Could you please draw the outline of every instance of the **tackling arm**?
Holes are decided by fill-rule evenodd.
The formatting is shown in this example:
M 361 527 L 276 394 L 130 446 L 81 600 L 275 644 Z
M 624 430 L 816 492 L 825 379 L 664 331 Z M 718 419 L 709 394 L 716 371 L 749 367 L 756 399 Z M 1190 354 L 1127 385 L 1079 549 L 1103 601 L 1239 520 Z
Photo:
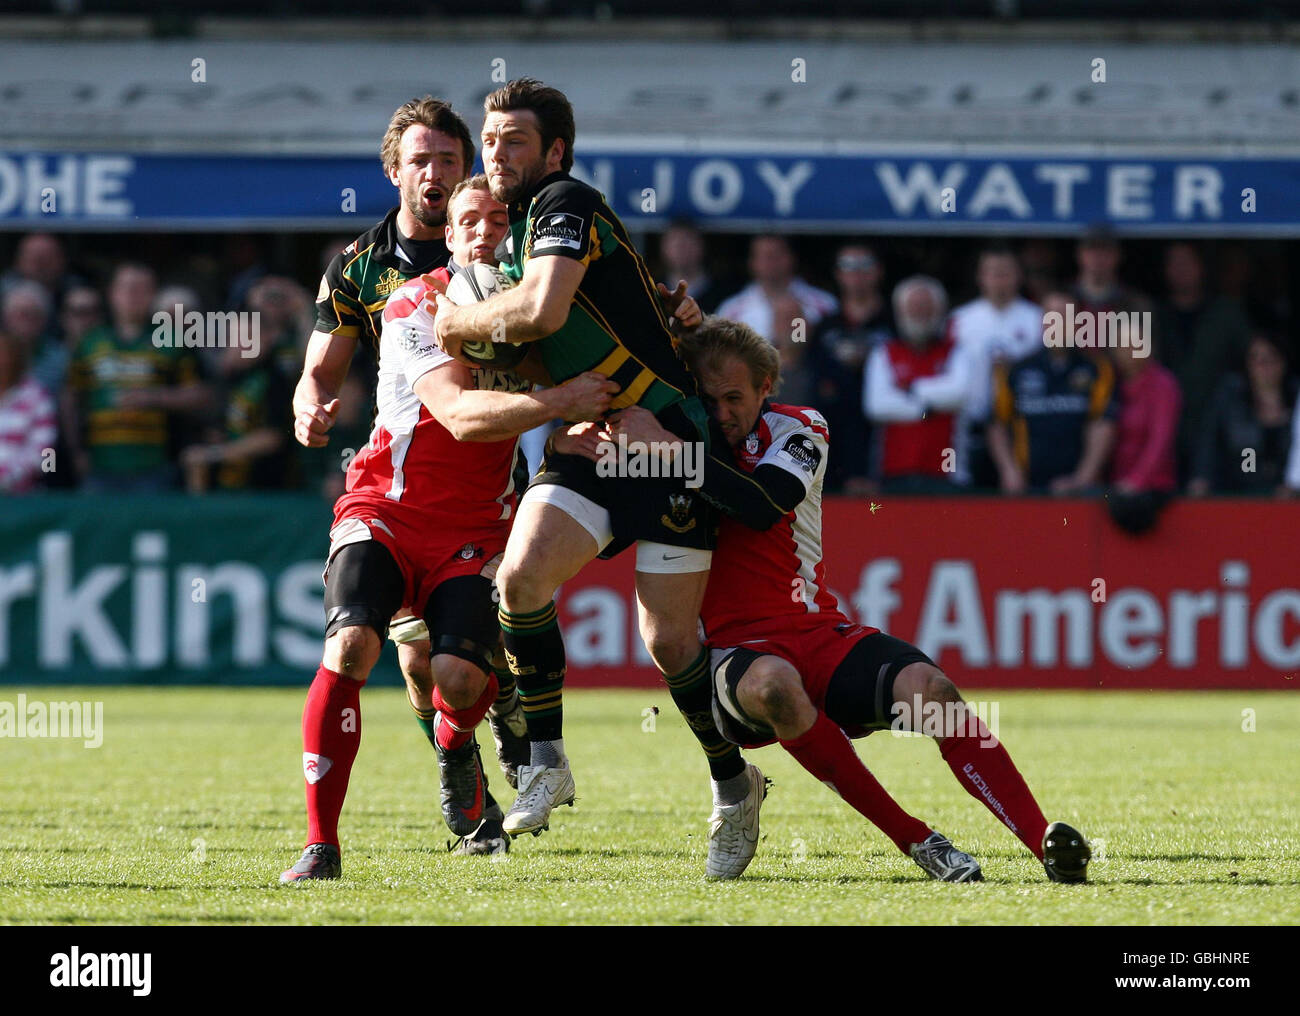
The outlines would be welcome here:
M 761 531 L 770 528 L 802 502 L 807 493 L 804 483 L 786 469 L 767 463 L 761 464 L 750 474 L 731 463 L 729 451 L 723 459 L 712 450 L 703 457 L 700 494 L 722 511 L 749 527 Z M 655 443 L 672 457 L 684 456 L 686 442 L 663 427 L 650 412 L 640 407 L 629 407 L 611 418 L 612 433 L 625 434 L 629 443 L 635 441 Z
M 557 387 L 531 392 L 505 392 L 476 389 L 471 370 L 458 363 L 448 362 L 425 373 L 412 385 L 414 392 L 433 417 L 459 441 L 481 442 L 503 440 L 517 436 L 558 417 L 574 421 L 596 421 L 608 410 L 611 397 L 619 387 L 598 373 L 587 372 Z
M 435 334 L 440 345 L 448 354 L 460 360 L 460 348 L 466 341 L 494 341 L 501 336 L 507 341 L 520 343 L 536 341 L 553 333 L 564 325 L 586 269 L 585 263 L 565 257 L 547 256 L 531 258 L 521 283 L 512 289 L 476 304 L 457 306 L 441 294 L 436 294 Z

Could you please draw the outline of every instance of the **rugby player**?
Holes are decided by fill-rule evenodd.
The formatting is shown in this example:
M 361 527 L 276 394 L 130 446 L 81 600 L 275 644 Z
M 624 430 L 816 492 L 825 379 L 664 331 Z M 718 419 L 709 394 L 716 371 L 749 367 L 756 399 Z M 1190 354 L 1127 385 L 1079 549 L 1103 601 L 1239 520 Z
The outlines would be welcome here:
M 563 744 L 562 693 L 566 663 L 552 595 L 597 555 L 610 557 L 635 542 L 639 632 L 709 761 L 714 798 L 706 872 L 713 877 L 737 877 L 752 857 L 758 836 L 758 810 L 766 789 L 763 775 L 720 735 L 712 722 L 708 658 L 698 639 L 697 621 L 709 567 L 716 515 L 681 478 L 600 477 L 593 462 L 579 456 L 549 453 L 525 495 L 497 578 L 507 661 L 519 687 L 531 743 L 531 764 L 519 770 L 519 794 L 505 820 L 506 832 L 515 836 L 547 829 L 552 808 L 574 802 L 575 785 Z M 597 191 L 571 177 L 575 130 L 572 107 L 561 92 L 528 78 L 513 81 L 486 97 L 481 152 L 494 197 L 510 206 L 509 273 L 520 285 L 476 305 L 457 307 L 439 297 L 435 329 L 441 345 L 454 357 L 466 341 L 538 342 L 543 365 L 557 382 L 594 369 L 619 384 L 612 407 L 642 406 L 681 439 L 705 444 L 710 428 L 693 379 L 676 354 L 668 310 L 661 306 L 650 273 L 620 221 Z
M 711 656 L 715 719 L 729 740 L 750 748 L 778 742 L 803 766 L 877 826 L 933 878 L 957 882 L 983 879 L 978 862 L 899 807 L 860 761 L 848 738 L 893 725 L 935 736 L 941 754 L 961 786 L 1000 819 L 1043 864 L 1051 881 L 1084 882 L 1091 851 L 1081 833 L 1062 822 L 1048 823 L 1005 748 L 968 707 L 949 678 L 918 648 L 875 629 L 850 623 L 825 585 L 820 506 L 830 440 L 824 419 L 813 409 L 771 403 L 780 383 L 778 352 L 751 328 L 719 318 L 708 318 L 702 327 L 684 337 L 681 348 L 734 455 L 734 469 L 710 459 L 704 470 L 703 490 L 725 510 L 701 615 Z M 681 442 L 646 412 L 633 408 L 611 416 L 604 437 L 662 443 L 670 455 Z M 588 426 L 577 445 L 563 438 L 559 446 L 590 456 L 599 455 L 596 426 Z
M 294 394 L 295 438 L 306 447 L 324 447 L 339 412 L 338 396 L 360 338 L 366 338 L 370 353 L 377 360 L 384 306 L 398 286 L 449 264 L 446 230 L 447 200 L 453 188 L 468 174 L 474 159 L 474 142 L 468 127 L 446 102 L 427 96 L 407 102 L 394 112 L 381 143 L 381 162 L 386 176 L 399 192 L 399 205 L 330 261 L 317 296 L 317 322 L 307 349 L 303 373 Z M 433 679 L 430 667 L 431 648 L 422 619 L 410 604 L 401 606 L 390 630 L 417 723 L 437 751 L 431 718 Z M 512 679 L 502 660 L 497 670 L 499 699 L 488 712 L 497 754 L 508 781 L 514 786 L 516 765 L 527 761 L 526 729 Z
M 379 353 L 377 414 L 371 439 L 349 466 L 345 493 L 336 504 L 326 576 L 327 627 L 323 661 L 309 692 L 303 719 L 303 752 L 309 827 L 306 847 L 299 861 L 281 876 L 282 882 L 335 878 L 341 874 L 338 822 L 361 731 L 359 692 L 378 658 L 389 621 L 403 604 L 415 604 L 432 638 L 430 707 L 420 715 L 428 722 L 442 772 L 442 813 L 453 832 L 483 846 L 482 853 L 504 848 L 499 811 L 488 795 L 473 731 L 496 699 L 498 688 L 491 661 L 499 640 L 493 582 L 516 501 L 513 471 L 520 434 L 552 419 L 595 420 L 609 408 L 614 383 L 588 372 L 556 387 L 531 393 L 531 383 L 506 372 L 468 369 L 445 354 L 433 340 L 433 307 L 426 299 L 436 281 L 445 286 L 451 272 L 443 268 L 397 287 L 384 310 Z M 492 200 L 482 175 L 459 184 L 449 195 L 452 263 L 464 264 L 490 256 L 508 229 L 504 207 Z

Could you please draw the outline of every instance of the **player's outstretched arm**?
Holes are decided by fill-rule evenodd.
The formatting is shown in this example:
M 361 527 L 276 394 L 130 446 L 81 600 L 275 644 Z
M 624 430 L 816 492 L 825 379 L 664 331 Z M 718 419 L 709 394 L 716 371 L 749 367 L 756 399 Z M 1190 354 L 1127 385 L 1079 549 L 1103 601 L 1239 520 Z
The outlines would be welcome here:
M 294 434 L 299 443 L 307 447 L 322 447 L 328 443 L 328 432 L 333 426 L 337 416 L 339 405 L 338 395 L 346 378 L 356 344 L 356 338 L 315 331 L 311 335 L 305 356 L 304 369 L 293 395 Z
M 564 257 L 548 256 L 530 259 L 521 284 L 480 303 L 458 306 L 439 293 L 432 295 L 436 302 L 435 334 L 439 344 L 448 354 L 466 363 L 460 355 L 461 346 L 468 341 L 505 341 L 521 343 L 539 340 L 559 330 L 564 324 L 586 269 L 583 262 Z
M 458 440 L 476 442 L 503 440 L 514 437 L 557 418 L 576 422 L 598 420 L 608 411 L 612 397 L 619 390 L 618 385 L 597 373 L 587 372 L 553 388 L 531 392 L 502 392 L 476 389 L 471 370 L 457 363 L 446 363 L 419 376 L 412 388 L 428 411 Z

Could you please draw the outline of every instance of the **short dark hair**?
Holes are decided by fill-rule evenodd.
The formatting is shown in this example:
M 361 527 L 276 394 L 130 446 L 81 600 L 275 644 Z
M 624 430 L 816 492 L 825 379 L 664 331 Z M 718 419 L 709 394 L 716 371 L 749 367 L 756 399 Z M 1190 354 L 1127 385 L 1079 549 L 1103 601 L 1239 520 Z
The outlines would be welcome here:
M 557 138 L 564 142 L 564 151 L 561 161 L 561 169 L 566 173 L 572 168 L 574 140 L 576 131 L 572 107 L 565 95 L 557 89 L 545 85 L 537 79 L 525 77 L 513 80 L 485 97 L 484 113 L 530 110 L 537 116 L 544 157 L 548 152 Z
M 478 173 L 461 180 L 452 190 L 447 200 L 448 219 L 450 223 L 450 212 L 458 195 L 467 190 L 479 190 L 490 193 L 490 186 L 487 176 L 483 173 Z
M 398 164 L 401 138 L 408 127 L 418 124 L 458 139 L 461 143 L 464 162 L 463 171 L 469 174 L 475 158 L 474 140 L 464 120 L 453 111 L 449 103 L 428 95 L 410 100 L 394 112 L 381 143 L 381 161 L 386 174 Z

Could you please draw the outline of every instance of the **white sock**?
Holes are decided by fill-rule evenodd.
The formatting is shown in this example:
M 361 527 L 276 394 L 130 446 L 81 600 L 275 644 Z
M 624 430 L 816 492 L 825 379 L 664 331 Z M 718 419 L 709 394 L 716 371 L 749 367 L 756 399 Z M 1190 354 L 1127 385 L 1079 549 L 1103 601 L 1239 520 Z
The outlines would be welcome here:
M 547 741 L 531 741 L 531 747 L 530 764 L 534 766 L 543 766 L 553 768 L 567 768 L 568 761 L 564 751 L 564 743 L 562 739 Z

